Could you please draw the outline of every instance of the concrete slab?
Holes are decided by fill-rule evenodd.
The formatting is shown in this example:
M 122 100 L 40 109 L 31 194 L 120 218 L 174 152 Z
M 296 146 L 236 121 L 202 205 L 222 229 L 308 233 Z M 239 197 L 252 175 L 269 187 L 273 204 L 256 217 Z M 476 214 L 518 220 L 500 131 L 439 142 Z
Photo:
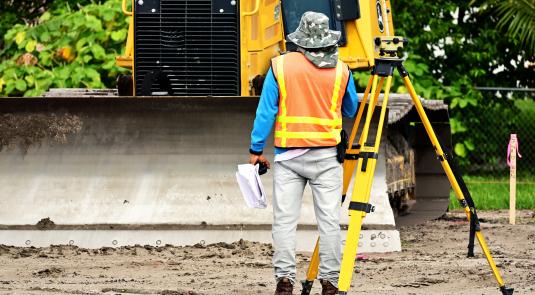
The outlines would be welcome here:
M 117 247 L 138 245 L 164 246 L 168 244 L 176 246 L 186 246 L 200 243 L 205 245 L 221 242 L 232 243 L 241 239 L 266 243 L 272 243 L 271 230 L 265 230 L 136 230 L 54 230 L 46 231 L 24 230 L 0 230 L 0 244 L 21 247 L 44 247 L 61 244 L 74 245 L 85 248 Z M 398 230 L 362 230 L 359 242 L 358 253 L 402 251 Z M 296 240 L 296 251 L 302 251 L 313 252 L 318 236 L 318 232 L 314 230 L 298 230 Z M 347 231 L 341 231 L 342 242 L 340 246 L 343 252 Z

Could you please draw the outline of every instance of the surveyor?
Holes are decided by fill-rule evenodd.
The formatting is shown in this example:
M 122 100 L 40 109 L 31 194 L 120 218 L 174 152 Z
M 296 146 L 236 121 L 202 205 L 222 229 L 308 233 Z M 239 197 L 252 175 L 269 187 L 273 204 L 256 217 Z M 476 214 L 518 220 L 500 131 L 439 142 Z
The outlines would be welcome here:
M 299 26 L 295 32 L 288 35 L 289 40 L 297 45 L 300 50 L 279 56 L 273 59 L 265 80 L 252 133 L 251 157 L 250 164 L 265 163 L 270 169 L 270 164 L 262 153 L 274 123 L 275 123 L 275 150 L 273 204 L 274 218 L 272 229 L 275 250 L 273 261 L 275 278 L 277 283 L 275 295 L 291 295 L 296 278 L 295 250 L 296 246 L 296 229 L 301 211 L 301 202 L 305 185 L 308 182 L 312 189 L 315 212 L 320 236 L 319 249 L 320 264 L 318 278 L 322 282 L 323 294 L 337 294 L 338 279 L 341 266 L 341 243 L 339 222 L 342 192 L 343 168 L 337 156 L 337 146 L 341 141 L 342 115 L 353 117 L 358 107 L 358 99 L 352 74 L 347 65 L 338 59 L 339 54 L 337 44 L 341 37 L 341 32 L 329 30 L 329 18 L 322 13 L 306 12 L 302 16 Z

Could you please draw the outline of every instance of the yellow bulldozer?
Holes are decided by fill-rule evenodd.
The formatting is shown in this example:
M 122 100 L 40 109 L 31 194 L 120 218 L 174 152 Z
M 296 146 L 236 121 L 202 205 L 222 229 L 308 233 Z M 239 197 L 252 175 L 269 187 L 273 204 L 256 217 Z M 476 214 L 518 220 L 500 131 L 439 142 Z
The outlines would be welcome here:
M 116 57 L 117 65 L 133 70 L 131 75 L 118 76 L 118 90 L 95 90 L 53 89 L 41 97 L 3 98 L 0 111 L 13 116 L 14 120 L 31 120 L 17 134 L 28 137 L 30 147 L 0 152 L 0 190 L 2 197 L 0 212 L 0 240 L 5 244 L 20 246 L 47 246 L 51 244 L 72 244 L 85 247 L 117 246 L 139 244 L 162 245 L 166 244 L 183 245 L 200 243 L 231 242 L 241 238 L 271 243 L 272 210 L 251 210 L 244 201 L 235 178 L 236 165 L 248 162 L 251 131 L 264 79 L 273 57 L 298 49 L 285 37 L 297 28 L 302 14 L 307 11 L 321 12 L 329 17 L 331 29 L 341 31 L 340 58 L 354 71 L 368 71 L 378 54 L 373 42 L 375 36 L 395 36 L 389 0 L 134 0 L 131 4 L 124 0 L 123 11 L 131 17 L 125 55 Z M 364 243 L 367 232 L 394 241 L 384 248 L 362 245 L 360 252 L 400 250 L 396 226 L 418 223 L 441 216 L 448 208 L 450 185 L 409 97 L 405 94 L 391 94 L 388 107 L 388 125 L 384 126 L 381 148 L 370 201 L 377 207 L 376 212 L 365 220 Z M 297 249 L 311 251 L 315 245 L 317 232 L 310 190 L 305 190 Z M 447 107 L 442 101 L 421 99 L 435 130 L 451 149 L 451 134 Z M 38 137 L 42 124 L 55 128 L 54 138 Z M 271 196 L 271 171 L 263 179 L 268 201 Z M 343 126 L 350 134 L 355 118 L 344 118 Z M 265 155 L 273 155 L 273 141 L 267 143 Z M 376 132 L 379 124 L 371 125 L 370 137 Z M 341 221 L 342 226 L 349 224 L 347 215 Z

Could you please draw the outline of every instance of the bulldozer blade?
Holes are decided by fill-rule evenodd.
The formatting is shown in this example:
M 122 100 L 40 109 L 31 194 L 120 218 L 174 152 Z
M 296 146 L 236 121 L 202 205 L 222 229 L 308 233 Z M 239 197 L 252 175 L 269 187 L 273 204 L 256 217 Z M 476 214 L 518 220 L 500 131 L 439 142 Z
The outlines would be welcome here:
M 46 97 L 0 98 L 0 146 L 0 193 L 2 200 L 0 211 L 0 239 L 3 244 L 19 246 L 47 246 L 51 244 L 71 244 L 92 248 L 140 244 L 158 245 L 162 244 L 187 245 L 199 243 L 233 242 L 242 238 L 271 244 L 272 209 L 254 210 L 247 207 L 235 178 L 237 165 L 249 162 L 250 133 L 252 129 L 259 97 L 124 97 L 112 96 L 68 97 L 63 90 L 61 97 L 52 92 Z M 312 251 L 317 239 L 317 229 L 310 189 L 306 188 L 297 236 L 297 251 Z M 270 205 L 272 195 L 272 171 L 261 177 Z M 269 138 L 263 154 L 273 163 L 273 138 Z M 352 118 L 344 118 L 344 127 L 353 126 Z M 373 228 L 369 235 L 377 234 L 384 228 Z M 409 111 L 397 113 L 399 118 L 410 115 Z
M 3 243 L 25 245 L 26 240 L 15 235 L 15 231 L 48 229 L 68 231 L 83 230 L 189 230 L 196 229 L 221 230 L 234 229 L 241 230 L 270 229 L 272 214 L 269 210 L 252 210 L 246 206 L 235 178 L 237 165 L 249 162 L 250 133 L 253 126 L 258 97 L 113 97 L 63 97 L 1 98 L 0 115 L 9 116 L 12 120 L 27 121 L 38 116 L 43 119 L 56 117 L 60 124 L 67 113 L 80 122 L 81 130 L 65 133 L 66 144 L 51 144 L 50 137 L 35 141 L 35 124 L 22 124 L 18 133 L 2 133 L 2 137 L 12 135 L 18 138 L 2 138 L 4 148 L 0 155 L 0 193 L 2 200 L 0 211 L 0 226 Z M 264 152 L 272 161 L 273 145 L 272 140 Z M 265 180 L 267 193 L 271 196 L 270 181 L 272 175 L 268 174 Z M 69 239 L 59 238 L 53 243 L 68 243 Z M 98 242 L 85 241 L 86 245 L 97 246 Z M 19 143 L 11 151 L 8 144 Z M 83 237 L 76 236 L 78 245 Z M 108 240 L 98 247 L 111 244 Z M 6 241 L 11 236 L 17 241 Z M 48 218 L 48 222 L 38 222 Z

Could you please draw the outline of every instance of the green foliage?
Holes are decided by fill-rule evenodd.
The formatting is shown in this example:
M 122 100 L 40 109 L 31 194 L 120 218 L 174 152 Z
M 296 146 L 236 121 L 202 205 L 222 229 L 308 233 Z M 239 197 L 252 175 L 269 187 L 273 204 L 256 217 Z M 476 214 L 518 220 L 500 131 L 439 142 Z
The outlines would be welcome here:
M 535 0 L 487 0 L 481 7 L 483 12 L 492 15 L 496 14 L 500 19 L 497 25 L 498 29 L 502 30 L 505 29 L 510 36 L 517 37 L 520 41 L 520 45 L 525 46 L 528 51 L 535 53 Z
M 4 36 L 11 27 L 16 24 L 23 24 L 36 25 L 43 11 L 52 11 L 62 7 L 70 6 L 71 7 L 76 7 L 79 5 L 85 5 L 91 3 L 91 0 L 42 0 L 38 1 L 18 0 L 4 0 L 0 2 L 0 11 L 2 11 L 2 21 L 0 21 L 0 36 Z M 4 42 L 0 38 L 0 49 L 4 47 Z
M 405 64 L 417 93 L 424 98 L 444 100 L 450 107 L 450 115 L 456 161 L 466 172 L 470 164 L 479 163 L 495 164 L 503 154 L 503 143 L 496 142 L 495 138 L 503 138 L 507 141 L 510 133 L 515 133 L 519 110 L 515 105 L 515 99 L 524 98 L 526 94 L 518 92 L 511 97 L 505 92 L 498 93 L 476 90 L 472 87 L 534 87 L 535 67 L 524 67 L 526 62 L 535 62 L 535 57 L 519 46 L 519 40 L 496 29 L 500 19 L 491 15 L 477 12 L 484 1 L 477 0 L 470 6 L 469 1 L 455 0 L 438 0 L 434 1 L 414 0 L 392 1 L 392 12 L 396 34 L 409 38 L 409 43 L 402 54 L 407 57 Z M 368 73 L 354 73 L 359 86 L 365 87 L 368 81 Z M 396 76 L 392 92 L 403 93 L 407 92 L 401 80 Z M 500 122 L 497 129 L 495 122 Z
M 122 13 L 120 0 L 110 0 L 102 4 L 90 4 L 75 10 L 67 6 L 49 13 L 45 13 L 40 17 L 41 23 L 34 27 L 18 24 L 12 27 L 3 38 L 7 45 L 1 53 L 0 57 L 13 56 L 0 64 L 0 96 L 38 96 L 50 88 L 103 88 L 115 86 L 116 75 L 128 71 L 115 65 L 115 56 L 123 54 L 129 18 Z

